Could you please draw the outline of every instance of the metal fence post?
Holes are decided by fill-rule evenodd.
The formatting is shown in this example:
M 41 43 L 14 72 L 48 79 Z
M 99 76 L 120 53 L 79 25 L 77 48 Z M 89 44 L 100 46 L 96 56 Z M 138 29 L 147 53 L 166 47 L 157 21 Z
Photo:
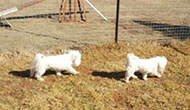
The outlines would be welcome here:
M 115 35 L 115 43 L 118 43 L 118 32 L 119 18 L 119 12 L 120 4 L 120 0 L 117 0 L 117 4 L 116 15 L 116 22 Z

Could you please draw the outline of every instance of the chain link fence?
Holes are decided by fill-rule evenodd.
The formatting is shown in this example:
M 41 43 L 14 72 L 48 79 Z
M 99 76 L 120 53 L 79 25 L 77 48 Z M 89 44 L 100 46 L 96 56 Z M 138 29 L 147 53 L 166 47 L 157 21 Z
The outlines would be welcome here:
M 186 39 L 190 37 L 190 0 L 121 0 L 120 12 L 119 33 L 119 41 L 121 42 L 132 41 L 142 39 L 153 40 L 157 40 L 180 39 Z M 31 7 L 25 9 L 16 13 L 11 14 L 5 17 L 13 24 L 16 29 L 21 30 L 26 33 L 35 33 L 39 35 L 46 36 L 53 36 L 57 38 L 61 38 L 61 36 L 70 36 L 78 37 L 82 37 L 81 40 L 103 42 L 107 41 L 110 42 L 114 41 L 115 23 L 116 1 L 106 0 L 90 0 L 91 3 L 101 12 L 108 18 L 108 21 L 104 21 L 91 7 L 86 4 L 86 7 L 89 12 L 88 14 L 88 20 L 86 23 L 82 22 L 76 23 L 67 23 L 59 24 L 57 20 L 58 17 L 59 7 L 61 0 L 46 0 L 41 3 Z M 0 0 L 1 5 L 0 10 L 6 9 L 23 3 L 28 0 Z M 47 27 L 48 26 L 50 27 L 45 30 L 48 32 L 44 32 L 43 27 Z M 1 26 L 5 22 L 2 20 Z M 33 27 L 29 26 L 32 22 Z M 53 30 L 55 32 L 48 33 Z M 26 28 L 23 27 L 26 26 Z

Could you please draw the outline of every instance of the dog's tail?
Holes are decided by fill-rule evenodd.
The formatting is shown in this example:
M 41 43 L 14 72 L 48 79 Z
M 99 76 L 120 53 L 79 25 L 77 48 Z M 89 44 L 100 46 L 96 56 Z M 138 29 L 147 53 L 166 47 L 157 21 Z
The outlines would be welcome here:
M 129 53 L 127 56 L 128 61 L 133 61 L 138 59 L 140 58 L 136 56 L 132 53 Z
M 136 65 L 137 61 L 137 60 L 140 58 L 136 56 L 132 53 L 129 53 L 127 56 L 127 63 L 126 68 L 127 66 L 126 70 L 128 70 L 128 67 L 131 67 L 132 65 Z
M 164 71 L 167 64 L 167 60 L 166 57 L 160 57 L 160 60 L 158 62 L 158 70 L 162 75 Z
M 40 63 L 41 65 L 41 61 L 45 56 L 42 54 L 38 53 L 35 57 L 33 62 L 32 63 L 30 70 L 30 76 L 33 77 L 34 77 L 36 72 L 36 68 L 39 67 Z

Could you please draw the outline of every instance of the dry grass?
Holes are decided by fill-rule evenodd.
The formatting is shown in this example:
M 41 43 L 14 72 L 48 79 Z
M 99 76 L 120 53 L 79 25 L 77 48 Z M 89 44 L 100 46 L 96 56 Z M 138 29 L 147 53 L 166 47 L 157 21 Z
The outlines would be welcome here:
M 120 109 L 118 110 L 127 109 L 178 109 L 183 110 L 190 108 L 190 68 L 190 53 L 189 49 L 190 39 L 185 41 L 173 41 L 166 45 L 159 44 L 155 42 L 151 43 L 146 43 L 120 44 L 112 44 L 84 47 L 86 48 L 79 48 L 82 53 L 82 65 L 76 69 L 80 71 L 79 75 L 75 76 L 65 73 L 60 77 L 54 75 L 54 72 L 48 72 L 48 74 L 44 76 L 46 82 L 40 82 L 33 79 L 29 78 L 29 72 L 28 70 L 34 55 L 26 52 L 19 52 L 12 54 L 2 54 L 0 57 L 1 66 L 0 81 L 0 109 L 43 109 L 41 110 L 50 109 L 78 109 L 95 110 L 93 109 L 101 110 Z M 129 84 L 123 83 L 125 70 L 126 56 L 128 52 L 132 52 L 143 58 L 146 58 L 159 55 L 166 56 L 169 61 L 165 73 L 162 78 L 158 78 L 150 77 L 147 82 L 140 79 L 132 79 Z M 51 52 L 42 52 L 46 54 L 58 54 L 62 52 L 61 48 Z
M 182 36 L 189 35 L 189 27 L 190 22 L 189 15 L 189 0 L 175 1 L 177 0 L 150 0 L 146 1 L 140 0 L 121 0 L 120 25 L 119 41 L 123 43 L 117 44 L 98 45 L 113 42 L 115 17 L 115 11 L 116 1 L 106 0 L 97 0 L 92 3 L 109 19 L 105 23 L 102 19 L 92 8 L 87 6 L 88 14 L 88 23 L 81 22 L 77 23 L 67 23 L 59 24 L 57 20 L 57 16 L 51 16 L 52 13 L 57 14 L 59 9 L 60 0 L 45 0 L 44 2 L 7 16 L 9 18 L 22 17 L 18 19 L 9 20 L 13 26 L 11 30 L 0 28 L 0 53 L 5 53 L 0 55 L 0 110 L 29 109 L 39 109 L 43 110 L 50 109 L 66 109 L 106 110 L 117 109 L 121 110 L 132 109 L 158 109 L 162 110 L 173 109 L 186 109 L 190 108 L 190 68 L 190 40 L 180 41 L 175 40 L 165 44 L 160 44 L 156 42 L 151 43 L 143 42 L 141 40 L 158 40 L 165 41 L 165 39 L 181 38 L 180 31 L 175 30 L 173 27 L 188 28 Z M 60 48 L 80 47 L 82 54 L 82 62 L 81 66 L 77 68 L 80 74 L 75 76 L 66 73 L 61 77 L 57 77 L 54 72 L 49 71 L 44 77 L 46 82 L 40 82 L 33 79 L 29 78 L 29 68 L 35 53 L 29 52 L 42 52 L 45 54 L 59 54 L 63 51 L 60 49 L 54 50 L 59 47 Z M 140 79 L 133 79 L 129 84 L 123 83 L 124 77 L 126 60 L 126 56 L 129 52 L 133 52 L 139 56 L 145 58 L 159 55 L 163 55 L 167 57 L 169 61 L 164 76 L 161 78 L 150 77 L 146 82 Z M 0 0 L 1 5 L 0 10 L 7 9 L 20 4 L 28 0 Z M 174 31 L 166 30 L 158 30 L 161 28 L 165 29 L 165 25 L 172 27 Z M 126 42 L 133 42 L 133 44 L 123 44 Z M 26 19 L 26 18 L 34 15 L 34 18 Z M 157 27 L 151 27 L 155 22 Z M 48 17 L 41 16 L 49 13 Z M 172 33 L 172 37 L 167 35 Z M 151 26 L 144 25 L 148 23 Z M 43 50 L 49 50 L 47 53 Z M 21 18 L 25 16 L 25 20 Z M 141 42 L 134 42 L 134 41 L 141 41 Z

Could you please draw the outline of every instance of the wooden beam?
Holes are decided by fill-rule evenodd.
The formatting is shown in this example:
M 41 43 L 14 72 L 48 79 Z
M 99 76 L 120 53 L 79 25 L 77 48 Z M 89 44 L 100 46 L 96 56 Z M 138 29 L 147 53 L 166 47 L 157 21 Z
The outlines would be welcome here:
M 1 12 L 0 13 L 0 17 L 4 16 L 8 14 L 16 12 L 30 6 L 32 6 L 36 4 L 40 3 L 45 0 L 32 0 L 30 1 L 25 3 L 21 5 L 8 9 Z
M 21 10 L 27 7 L 29 7 L 42 2 L 43 1 L 45 0 L 32 0 L 30 1 L 18 6 L 18 10 Z

